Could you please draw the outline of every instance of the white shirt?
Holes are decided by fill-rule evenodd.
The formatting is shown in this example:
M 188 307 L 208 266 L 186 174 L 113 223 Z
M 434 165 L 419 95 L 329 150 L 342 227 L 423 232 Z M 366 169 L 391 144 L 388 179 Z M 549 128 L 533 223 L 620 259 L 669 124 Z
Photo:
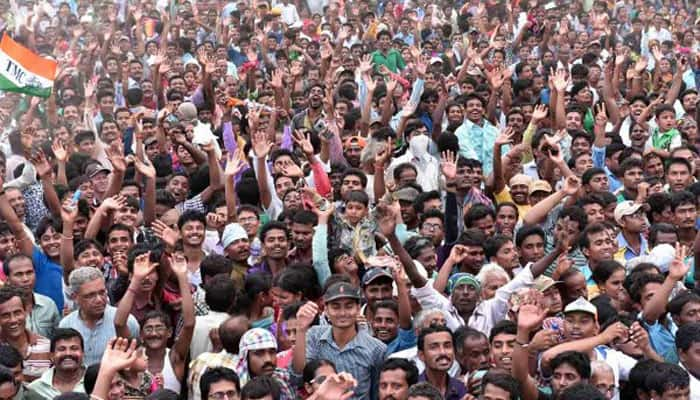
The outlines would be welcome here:
M 615 382 L 626 381 L 628 380 L 630 370 L 636 365 L 637 360 L 619 351 L 610 348 L 606 346 L 599 346 L 594 349 L 596 358 L 595 359 L 606 362 L 612 369 L 614 374 Z M 612 400 L 619 400 L 619 393 Z
M 418 173 L 416 183 L 422 187 L 424 191 L 434 191 L 440 189 L 440 168 L 439 161 L 434 157 L 426 153 L 422 157 L 418 158 L 413 155 L 409 149 L 405 154 L 393 160 L 386 172 L 391 176 L 393 176 L 393 170 L 399 165 L 403 163 L 412 163 L 416 168 Z
M 694 400 L 696 399 L 700 399 L 700 380 L 691 373 L 688 370 L 688 374 L 690 379 L 690 398 Z M 679 362 L 679 366 L 685 370 L 687 371 L 687 369 L 683 364 L 682 362 Z
M 210 330 L 213 329 L 218 328 L 220 324 L 230 317 L 229 313 L 210 311 L 209 314 L 201 316 L 197 316 L 190 348 L 190 356 L 193 361 L 201 354 L 207 352 L 211 352 L 213 348 L 209 335 Z
M 291 26 L 301 25 L 301 20 L 296 8 L 294 4 L 289 3 L 285 5 L 280 2 L 273 6 L 279 8 L 280 8 L 282 13 L 281 15 L 281 19 L 286 25 Z

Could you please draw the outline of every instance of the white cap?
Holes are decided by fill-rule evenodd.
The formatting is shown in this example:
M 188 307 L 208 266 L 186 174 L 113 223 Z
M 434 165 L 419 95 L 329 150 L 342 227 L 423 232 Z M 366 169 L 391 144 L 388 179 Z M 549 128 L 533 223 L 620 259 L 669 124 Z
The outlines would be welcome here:
M 642 206 L 642 204 L 636 203 L 632 201 L 628 200 L 622 202 L 617 205 L 614 211 L 614 216 L 615 220 L 618 224 L 622 224 L 622 219 L 624 216 L 628 216 L 636 213 Z

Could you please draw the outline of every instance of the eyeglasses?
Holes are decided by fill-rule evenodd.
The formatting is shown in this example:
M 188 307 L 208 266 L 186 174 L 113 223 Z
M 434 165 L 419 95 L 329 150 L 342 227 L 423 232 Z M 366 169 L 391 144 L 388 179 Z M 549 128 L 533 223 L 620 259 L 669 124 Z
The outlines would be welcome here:
M 239 395 L 237 391 L 233 390 L 230 391 L 210 393 L 208 398 L 214 400 L 234 399 L 238 399 Z
M 144 332 L 148 334 L 154 333 L 162 333 L 166 331 L 167 329 L 167 327 L 163 325 L 158 325 L 160 326 L 148 326 L 143 329 Z
M 423 228 L 426 230 L 431 231 L 436 230 L 440 230 L 444 227 L 440 224 L 434 223 L 436 224 L 428 223 L 427 222 L 423 224 Z
M 316 376 L 310 383 L 314 383 L 320 385 L 325 381 L 327 377 L 324 375 L 318 375 L 320 376 Z

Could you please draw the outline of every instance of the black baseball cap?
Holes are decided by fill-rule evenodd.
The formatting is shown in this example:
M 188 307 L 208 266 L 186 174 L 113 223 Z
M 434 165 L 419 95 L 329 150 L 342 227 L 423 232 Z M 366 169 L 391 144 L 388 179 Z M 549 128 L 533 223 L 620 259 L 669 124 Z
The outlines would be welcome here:
M 323 299 L 325 303 L 341 299 L 352 299 L 360 302 L 360 293 L 359 289 L 355 287 L 351 284 L 346 282 L 339 282 L 332 285 L 328 288 L 324 294 Z
M 379 267 L 373 267 L 366 271 L 363 277 L 362 282 L 362 287 L 364 288 L 372 282 L 377 279 L 383 278 L 387 278 L 391 281 L 393 281 L 393 277 L 386 269 Z

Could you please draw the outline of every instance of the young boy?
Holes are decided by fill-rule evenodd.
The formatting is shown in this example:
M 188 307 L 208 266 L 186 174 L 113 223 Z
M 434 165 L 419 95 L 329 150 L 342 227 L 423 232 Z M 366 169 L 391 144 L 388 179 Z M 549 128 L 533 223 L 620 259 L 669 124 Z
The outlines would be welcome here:
M 662 156 L 664 159 L 669 158 L 671 150 L 682 145 L 682 140 L 680 132 L 676 128 L 676 114 L 672 105 L 666 104 L 656 106 L 655 115 L 658 126 L 652 133 L 652 142 L 653 148 L 657 150 L 656 153 Z

